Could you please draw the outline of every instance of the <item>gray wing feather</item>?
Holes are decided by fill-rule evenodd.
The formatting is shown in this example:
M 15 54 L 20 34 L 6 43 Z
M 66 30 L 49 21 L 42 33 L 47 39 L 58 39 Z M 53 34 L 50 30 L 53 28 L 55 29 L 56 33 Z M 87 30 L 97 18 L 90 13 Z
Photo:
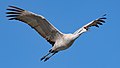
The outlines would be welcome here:
M 92 21 L 89 23 L 85 25 L 81 28 L 74 32 L 74 34 L 78 34 L 82 32 L 82 31 L 85 32 L 82 30 L 86 29 L 87 30 L 91 27 L 93 26 L 98 27 L 100 26 L 98 25 L 104 25 L 102 24 L 106 22 L 104 20 L 108 18 L 105 17 L 106 15 L 107 14 L 103 15 L 103 17 L 97 19 Z
M 14 6 L 8 6 L 10 7 L 6 10 L 9 10 L 11 12 L 7 12 L 5 13 L 9 15 L 6 17 L 9 17 L 9 20 L 18 20 L 23 22 L 29 25 L 33 28 L 43 37 L 51 44 L 53 45 L 51 46 L 53 46 L 55 42 L 58 38 L 62 37 L 62 32 L 61 32 L 50 23 L 41 15 L 38 15 L 36 14 L 22 9 Z

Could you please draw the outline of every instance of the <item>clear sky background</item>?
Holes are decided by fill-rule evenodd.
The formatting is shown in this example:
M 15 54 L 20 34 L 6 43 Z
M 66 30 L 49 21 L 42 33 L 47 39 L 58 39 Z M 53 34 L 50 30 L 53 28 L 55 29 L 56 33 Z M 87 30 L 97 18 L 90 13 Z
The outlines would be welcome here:
M 119 28 L 120 22 L 120 0 L 58 0 L 8 0 L 0 0 L 0 51 L 0 68 L 120 68 L 120 26 Z M 60 52 L 51 58 L 46 62 L 41 62 L 40 59 L 42 56 L 46 54 L 51 47 L 51 45 L 37 33 L 37 32 L 27 25 L 21 22 L 17 21 L 11 21 L 7 20 L 5 12 L 8 5 L 14 5 L 33 12 L 38 14 L 42 14 L 44 16 L 57 28 L 62 32 L 67 33 L 72 33 L 78 29 L 79 28 L 91 21 L 99 17 L 104 14 L 107 14 L 107 19 L 105 24 L 99 28 L 94 27 L 92 28 L 86 33 L 82 35 L 74 42 L 73 46 L 68 49 L 64 51 Z

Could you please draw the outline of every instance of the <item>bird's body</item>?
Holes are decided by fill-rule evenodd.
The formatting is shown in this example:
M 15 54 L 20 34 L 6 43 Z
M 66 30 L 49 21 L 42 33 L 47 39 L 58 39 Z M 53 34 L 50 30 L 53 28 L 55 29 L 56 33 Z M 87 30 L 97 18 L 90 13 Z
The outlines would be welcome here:
M 76 35 L 72 34 L 63 34 L 63 37 L 60 38 L 56 40 L 56 42 L 52 48 L 52 50 L 59 51 L 64 50 L 68 48 L 72 45 L 76 38 L 75 39 Z
M 8 12 L 5 14 L 8 14 L 9 20 L 18 20 L 23 22 L 27 24 L 37 31 L 40 35 L 48 41 L 52 46 L 52 47 L 49 51 L 49 53 L 41 58 L 41 60 L 47 61 L 48 59 L 58 52 L 66 49 L 69 48 L 80 35 L 89 30 L 90 27 L 93 26 L 99 27 L 98 24 L 101 25 L 102 25 L 102 22 L 105 23 L 104 19 L 106 19 L 105 17 L 99 18 L 95 20 L 94 20 L 89 23 L 85 25 L 81 28 L 76 31 L 72 34 L 65 34 L 61 32 L 56 28 L 48 21 L 41 15 L 38 15 L 36 14 L 22 9 L 14 6 L 8 6 L 10 7 L 6 9 L 12 12 Z M 50 55 L 51 54 L 53 55 Z

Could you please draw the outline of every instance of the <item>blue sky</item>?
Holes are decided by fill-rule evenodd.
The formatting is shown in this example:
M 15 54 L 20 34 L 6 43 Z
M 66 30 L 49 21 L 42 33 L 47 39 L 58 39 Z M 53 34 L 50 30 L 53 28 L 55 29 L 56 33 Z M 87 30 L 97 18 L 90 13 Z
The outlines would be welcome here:
M 119 18 L 120 14 L 120 0 L 58 0 L 29 0 L 0 0 L 0 6 L 1 4 L 0 11 L 0 68 L 51 68 L 80 68 L 120 68 L 120 32 L 119 28 L 120 22 Z M 11 21 L 7 20 L 5 12 L 8 5 L 14 5 L 33 12 L 38 14 L 42 14 L 44 16 L 57 28 L 62 32 L 67 33 L 72 33 L 82 26 L 95 19 L 106 13 L 107 15 L 107 20 L 105 24 L 99 28 L 95 28 L 95 27 L 91 28 L 88 32 L 80 36 L 75 42 L 72 47 L 64 51 L 60 52 L 54 56 L 46 62 L 41 62 L 40 59 L 42 56 L 46 54 L 51 47 L 51 45 L 44 39 L 34 30 L 32 29 L 27 25 L 18 21 Z

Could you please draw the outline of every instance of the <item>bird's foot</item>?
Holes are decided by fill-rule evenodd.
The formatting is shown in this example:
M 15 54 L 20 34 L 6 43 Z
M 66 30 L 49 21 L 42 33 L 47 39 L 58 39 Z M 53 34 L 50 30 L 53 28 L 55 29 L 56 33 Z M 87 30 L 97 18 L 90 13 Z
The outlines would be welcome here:
M 48 60 L 50 57 L 46 57 L 48 58 L 45 58 L 44 62 Z
M 41 58 L 41 62 L 44 58 L 45 59 L 46 56 L 45 56 Z

